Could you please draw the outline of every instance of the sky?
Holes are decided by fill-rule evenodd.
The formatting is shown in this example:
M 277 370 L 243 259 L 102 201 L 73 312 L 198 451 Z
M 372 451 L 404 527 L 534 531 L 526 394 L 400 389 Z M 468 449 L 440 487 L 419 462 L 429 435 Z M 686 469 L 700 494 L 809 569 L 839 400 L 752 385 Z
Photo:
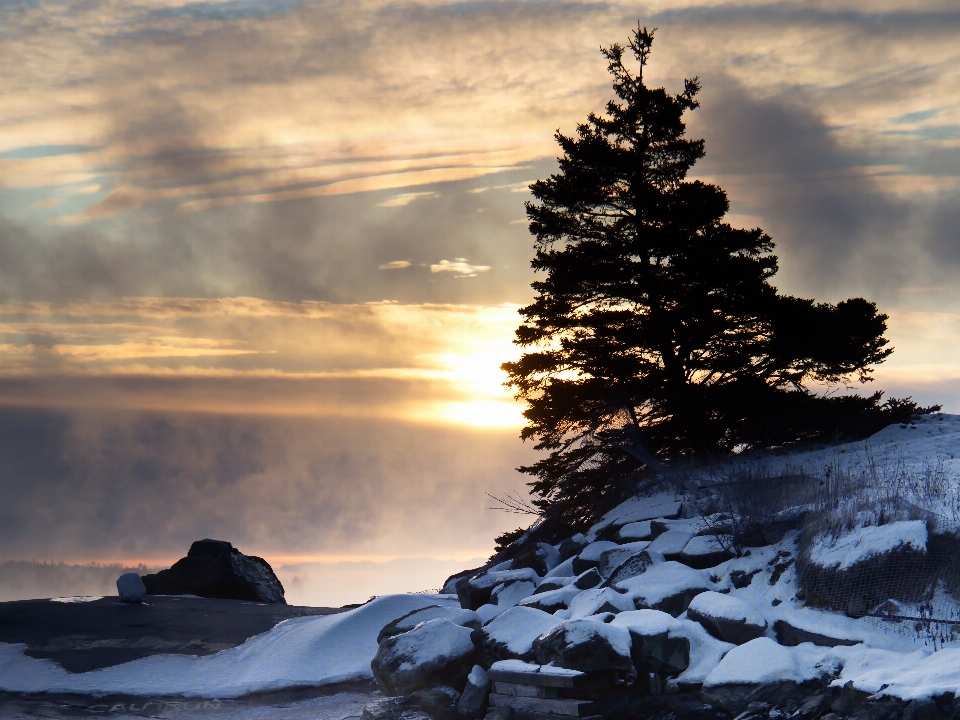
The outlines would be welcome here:
M 706 154 L 693 176 L 719 184 L 731 197 L 731 224 L 765 229 L 778 245 L 780 290 L 827 302 L 864 295 L 888 314 L 893 357 L 877 369 L 871 388 L 960 411 L 960 9 L 951 0 L 601 1 L 174 0 L 0 1 L 0 558 L 161 564 L 182 556 L 193 539 L 216 536 L 277 563 L 380 562 L 419 557 L 461 562 L 491 553 L 494 536 L 526 520 L 489 510 L 488 493 L 524 492 L 526 479 L 514 469 L 537 455 L 518 439 L 522 409 L 503 386 L 499 364 L 520 354 L 511 342 L 519 307 L 530 300 L 532 243 L 523 209 L 528 184 L 556 170 L 555 131 L 568 133 L 612 96 L 600 47 L 624 41 L 637 23 L 658 28 L 647 83 L 679 92 L 686 76 L 702 79 L 701 107 L 688 117 L 689 135 L 706 139 Z

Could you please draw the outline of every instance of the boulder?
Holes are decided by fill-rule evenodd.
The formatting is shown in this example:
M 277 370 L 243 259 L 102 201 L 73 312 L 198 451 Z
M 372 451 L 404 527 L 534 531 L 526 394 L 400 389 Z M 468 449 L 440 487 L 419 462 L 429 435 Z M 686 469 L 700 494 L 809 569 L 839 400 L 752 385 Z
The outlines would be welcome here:
M 579 588 L 569 585 L 559 589 L 533 595 L 521 601 L 519 605 L 538 609 L 546 612 L 551 613 L 562 608 L 566 608 L 572 599 L 582 592 Z
M 562 541 L 558 547 L 561 561 L 565 561 L 579 554 L 589 543 L 589 542 L 583 534 L 579 533 Z
M 599 564 L 602 553 L 608 550 L 620 547 L 617 543 L 606 541 L 597 541 L 591 543 L 584 548 L 573 561 L 572 567 L 574 574 L 578 575 L 592 568 L 596 568 Z
M 426 713 L 435 720 L 458 720 L 458 705 L 461 695 L 458 691 L 448 686 L 440 686 L 427 690 L 423 690 L 412 693 L 408 698 L 409 707 L 414 710 L 419 710 Z
M 146 588 L 140 576 L 134 572 L 122 574 L 117 580 L 116 584 L 118 591 L 120 601 L 124 603 L 140 603 L 146 593 Z
M 550 614 L 531 607 L 517 606 L 507 610 L 482 628 L 473 632 L 472 639 L 479 652 L 479 661 L 487 667 L 500 660 L 517 659 L 529 662 L 535 659 L 533 643 L 536 638 L 558 625 L 561 621 Z
M 531 544 L 512 559 L 512 569 L 531 568 L 541 577 L 561 563 L 561 553 L 551 545 L 542 542 Z
M 399 618 L 392 621 L 382 628 L 377 638 L 378 644 L 387 638 L 412 630 L 416 625 L 426 621 L 441 618 L 449 620 L 455 624 L 477 630 L 481 625 L 480 619 L 475 611 L 452 608 L 435 605 L 414 610 Z
M 664 533 L 671 530 L 689 532 L 695 535 L 704 527 L 703 519 L 697 518 L 685 518 L 671 519 L 659 518 L 650 521 L 651 533 L 651 539 L 655 539 Z
M 177 595 L 188 594 L 209 598 L 226 599 L 285 604 L 284 589 L 268 563 L 259 557 L 245 555 L 226 541 L 207 539 L 193 542 L 186 557 L 178 561 L 170 568 L 142 578 L 147 595 Z
M 447 578 L 444 583 L 440 591 L 441 594 L 456 594 L 456 584 L 461 580 L 466 579 L 479 574 L 487 568 L 483 567 L 482 567 L 461 571 Z
M 631 654 L 634 664 L 638 671 L 651 672 L 664 676 L 671 677 L 678 675 L 686 670 L 690 663 L 690 644 L 689 639 L 677 633 L 681 632 L 681 623 L 668 614 L 655 610 L 636 610 L 622 613 L 612 620 L 611 625 L 625 628 L 631 635 Z
M 681 530 L 667 530 L 650 542 L 646 549 L 650 552 L 659 552 L 668 560 L 678 560 L 686 546 L 694 536 L 694 532 Z
M 704 569 L 714 567 L 734 557 L 734 553 L 721 544 L 720 536 L 710 535 L 694 536 L 684 547 L 678 559 L 682 563 L 697 569 Z
M 601 584 L 603 578 L 602 578 L 600 573 L 596 568 L 592 568 L 578 575 L 572 584 L 579 589 L 584 590 L 595 587 Z
M 756 609 L 740 599 L 724 594 L 710 591 L 699 594 L 691 601 L 687 610 L 688 618 L 702 625 L 711 635 L 725 642 L 741 645 L 762 636 L 767 627 L 766 621 Z
M 652 539 L 652 534 L 651 521 L 640 521 L 626 524 L 620 528 L 617 535 L 617 539 L 622 542 L 632 542 Z
M 636 609 L 655 609 L 664 611 L 676 617 L 685 611 L 694 597 L 711 589 L 712 584 L 706 576 L 705 571 L 695 570 L 677 562 L 668 561 L 653 564 L 642 574 L 616 583 L 614 587 L 627 591 L 633 598 Z
M 406 633 L 386 638 L 382 641 L 370 666 L 373 674 L 384 693 L 391 695 L 405 695 L 416 691 L 443 685 L 462 687 L 474 664 L 476 650 L 471 638 L 471 630 L 453 623 L 445 619 L 439 618 L 422 623 Z
M 374 700 L 366 704 L 363 708 L 361 716 L 362 720 L 434 720 L 428 713 L 411 708 L 408 697 L 382 697 Z
M 646 549 L 650 542 L 648 541 L 637 541 L 621 545 L 616 547 L 602 552 L 596 569 L 601 577 L 607 577 L 626 560 L 636 554 Z
M 782 619 L 774 622 L 774 630 L 778 643 L 784 646 L 795 646 L 808 642 L 823 647 L 850 646 L 858 644 L 863 641 L 844 637 L 836 637 L 834 633 L 827 634 L 822 625 L 818 625 L 816 631 L 799 627 L 797 622 L 791 623 Z
M 609 588 L 594 588 L 583 591 L 572 599 L 568 606 L 571 618 L 582 618 L 603 613 L 618 613 L 625 610 L 634 610 L 632 598 Z
M 654 563 L 654 558 L 648 551 L 644 550 L 631 556 L 625 560 L 616 568 L 612 571 L 603 583 L 603 586 L 614 586 L 621 582 L 642 574 L 648 570 Z
M 566 621 L 537 638 L 532 645 L 538 661 L 542 666 L 551 663 L 555 666 L 588 673 L 616 670 L 636 676 L 631 655 L 631 634 L 623 628 L 590 619 L 577 619 Z
M 533 594 L 537 594 L 549 592 L 554 590 L 558 590 L 571 584 L 570 582 L 570 578 L 556 578 L 554 579 L 546 579 L 537 586 Z
M 527 580 L 521 580 L 504 583 L 495 587 L 491 594 L 490 602 L 498 605 L 502 607 L 511 607 L 534 593 L 537 587 L 534 582 Z
M 479 720 L 485 713 L 487 706 L 490 683 L 489 677 L 484 669 L 478 665 L 475 665 L 468 676 L 466 684 L 457 705 L 457 713 L 468 720 Z
M 474 576 L 459 579 L 456 585 L 456 593 L 463 609 L 476 610 L 481 606 L 490 603 L 492 591 L 498 585 L 514 581 L 527 580 L 536 583 L 541 579 L 534 570 L 527 568 L 517 570 L 488 571 Z

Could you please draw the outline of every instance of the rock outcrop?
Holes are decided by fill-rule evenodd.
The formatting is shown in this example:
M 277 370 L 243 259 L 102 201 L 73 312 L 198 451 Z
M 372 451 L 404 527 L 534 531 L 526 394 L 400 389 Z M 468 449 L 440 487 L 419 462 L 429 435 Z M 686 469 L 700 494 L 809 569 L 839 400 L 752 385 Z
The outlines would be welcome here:
M 446 619 L 438 618 L 422 623 L 406 633 L 389 637 L 379 644 L 378 650 L 371 664 L 371 669 L 378 683 L 390 695 L 405 695 L 417 691 L 439 686 L 463 687 L 475 661 L 475 648 L 471 638 L 471 630 L 453 623 Z
M 284 588 L 268 563 L 260 557 L 244 555 L 229 542 L 209 539 L 193 542 L 186 557 L 178 561 L 170 568 L 142 578 L 147 595 L 194 595 L 207 598 L 226 599 L 285 604 Z

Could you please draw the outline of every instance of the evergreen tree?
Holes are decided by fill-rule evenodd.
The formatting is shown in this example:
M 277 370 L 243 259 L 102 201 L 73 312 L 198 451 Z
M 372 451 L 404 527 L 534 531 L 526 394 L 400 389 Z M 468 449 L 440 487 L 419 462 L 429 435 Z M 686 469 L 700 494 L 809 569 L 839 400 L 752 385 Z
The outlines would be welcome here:
M 779 294 L 770 281 L 778 268 L 772 240 L 761 229 L 737 229 L 722 221 L 730 205 L 721 187 L 684 178 L 704 152 L 704 141 L 685 138 L 684 112 L 697 108 L 698 79 L 686 80 L 681 94 L 646 87 L 642 76 L 650 55 L 654 32 L 638 27 L 626 48 L 617 44 L 603 50 L 618 100 L 607 103 L 605 116 L 590 115 L 573 136 L 555 135 L 563 152 L 557 173 L 530 186 L 535 200 L 526 206 L 536 251 L 532 267 L 546 276 L 533 283 L 536 299 L 523 310 L 515 341 L 528 350 L 517 362 L 504 364 L 509 383 L 528 404 L 522 436 L 550 455 L 521 470 L 536 477 L 530 485 L 542 510 L 566 526 L 582 526 L 643 472 L 658 468 L 661 461 L 684 457 L 718 457 L 736 448 L 781 445 L 808 439 L 864 435 L 921 411 L 911 400 L 881 402 L 881 394 L 825 397 L 809 391 L 808 382 L 844 383 L 869 380 L 870 369 L 892 353 L 885 338 L 886 318 L 873 303 L 858 297 L 833 305 Z M 626 64 L 631 55 L 638 65 L 634 72 Z

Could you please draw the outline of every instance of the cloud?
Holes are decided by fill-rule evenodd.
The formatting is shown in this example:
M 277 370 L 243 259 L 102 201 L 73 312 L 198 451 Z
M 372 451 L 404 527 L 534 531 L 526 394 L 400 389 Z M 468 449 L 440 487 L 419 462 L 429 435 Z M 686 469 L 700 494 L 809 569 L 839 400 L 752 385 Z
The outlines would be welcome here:
M 389 270 L 402 269 L 407 268 L 411 266 L 411 262 L 407 260 L 395 260 L 379 265 L 377 269 L 384 270 Z
M 379 207 L 403 207 L 418 199 L 434 198 L 439 197 L 439 193 L 429 192 L 418 192 L 416 193 L 406 193 L 395 195 L 378 204 Z
M 472 265 L 468 263 L 466 258 L 457 258 L 452 262 L 444 259 L 439 261 L 439 263 L 430 265 L 430 269 L 431 273 L 436 273 L 447 272 L 454 273 L 460 276 L 469 277 L 474 277 L 479 273 L 490 271 L 491 266 L 477 265 Z

